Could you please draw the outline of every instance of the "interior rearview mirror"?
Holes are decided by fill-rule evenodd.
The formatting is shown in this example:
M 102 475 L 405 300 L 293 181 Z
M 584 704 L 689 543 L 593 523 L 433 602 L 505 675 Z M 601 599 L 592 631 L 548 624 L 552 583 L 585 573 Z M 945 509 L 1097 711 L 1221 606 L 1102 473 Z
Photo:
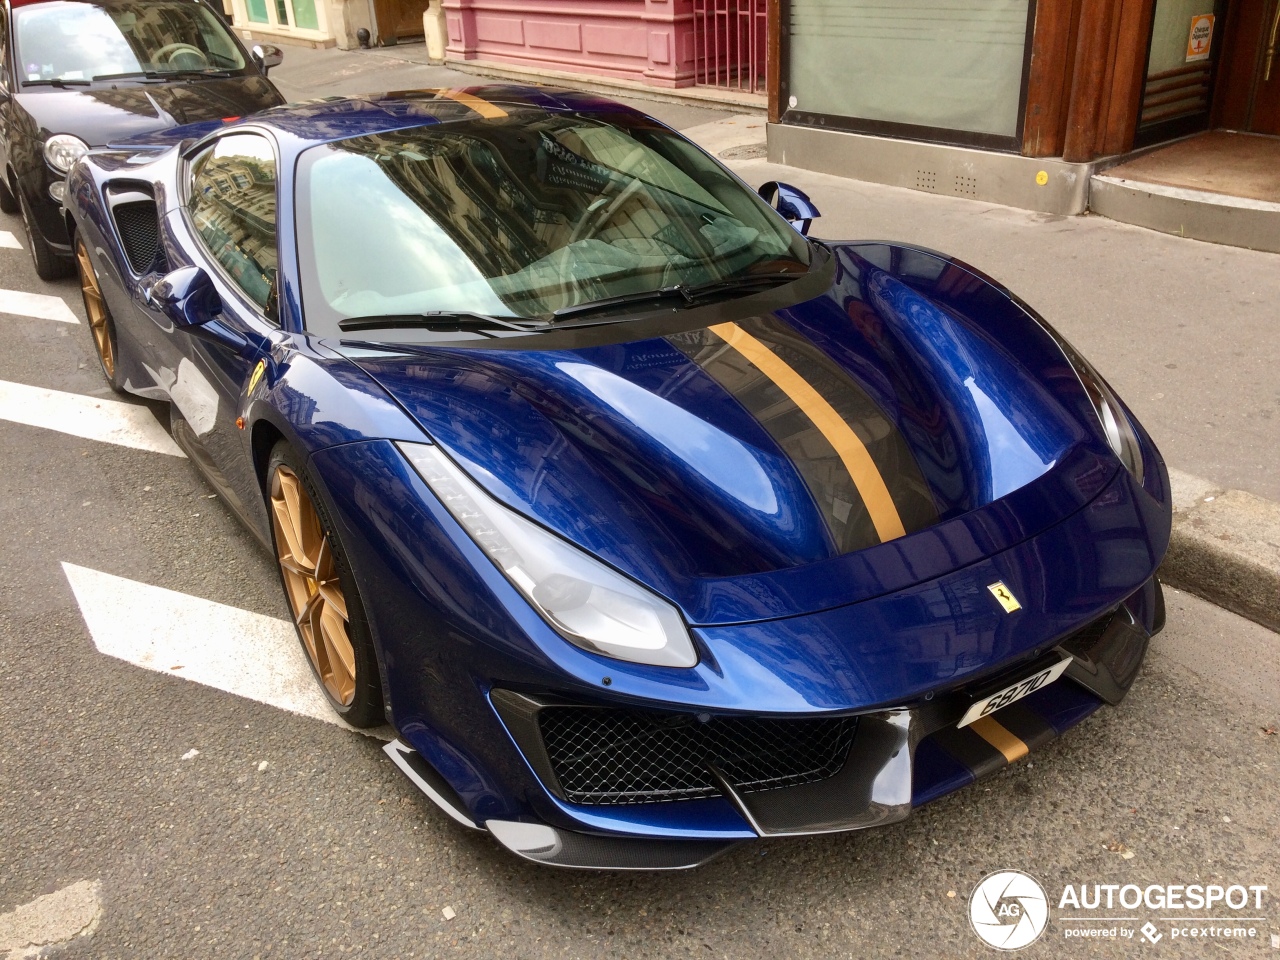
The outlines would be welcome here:
M 283 60 L 284 55 L 281 48 L 273 44 L 255 44 L 250 51 L 254 59 L 262 69 L 264 74 L 268 73 L 271 68 L 279 65 Z
M 821 216 L 820 212 L 806 194 L 798 188 L 780 181 L 771 181 L 762 185 L 758 191 L 759 195 L 794 227 L 801 235 L 807 235 L 812 221 Z

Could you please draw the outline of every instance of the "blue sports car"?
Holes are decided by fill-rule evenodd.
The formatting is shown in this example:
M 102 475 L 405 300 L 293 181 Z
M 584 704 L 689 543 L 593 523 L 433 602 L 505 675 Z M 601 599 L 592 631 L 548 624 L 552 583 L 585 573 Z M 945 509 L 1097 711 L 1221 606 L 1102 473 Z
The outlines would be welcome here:
M 1031 308 L 978 270 L 928 249 L 885 242 L 825 242 L 804 235 L 817 211 L 800 190 L 773 182 L 756 192 L 683 137 L 643 114 L 588 94 L 497 85 L 320 101 L 271 109 L 241 120 L 184 127 L 86 155 L 68 177 L 68 214 L 91 328 L 106 378 L 116 389 L 170 402 L 174 437 L 276 559 L 303 646 L 334 709 L 354 726 L 395 725 L 389 757 L 451 817 L 532 861 L 575 868 L 668 869 L 694 866 L 745 840 L 876 827 L 1004 767 L 1126 694 L 1165 615 L 1156 570 L 1170 539 L 1168 472 L 1149 437 L 1099 374 Z

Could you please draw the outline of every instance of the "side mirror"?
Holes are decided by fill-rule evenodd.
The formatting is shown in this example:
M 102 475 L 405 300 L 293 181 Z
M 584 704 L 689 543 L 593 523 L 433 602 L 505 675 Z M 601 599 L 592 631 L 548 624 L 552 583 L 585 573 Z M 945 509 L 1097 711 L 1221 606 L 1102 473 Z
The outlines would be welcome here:
M 762 185 L 758 191 L 759 195 L 800 233 L 807 236 L 812 221 L 821 216 L 820 212 L 805 193 L 798 188 L 780 181 L 771 181 Z
M 174 270 L 155 282 L 148 292 L 148 297 L 177 327 L 188 330 L 208 323 L 222 310 L 221 300 L 208 274 L 200 267 L 188 266 Z
M 223 345 L 243 354 L 251 349 L 250 341 L 218 319 L 222 311 L 222 301 L 208 274 L 197 265 L 177 268 L 155 282 L 146 292 L 147 299 L 156 307 L 179 329 L 206 340 Z
M 251 50 L 252 57 L 262 69 L 264 74 L 268 73 L 270 69 L 282 63 L 284 55 L 281 48 L 273 44 L 255 44 Z

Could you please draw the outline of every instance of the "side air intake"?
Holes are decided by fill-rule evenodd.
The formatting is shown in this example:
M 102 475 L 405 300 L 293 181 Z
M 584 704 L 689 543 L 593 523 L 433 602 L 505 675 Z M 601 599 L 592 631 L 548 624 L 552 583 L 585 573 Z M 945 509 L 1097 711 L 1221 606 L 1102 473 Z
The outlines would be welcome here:
M 153 198 L 142 190 L 125 188 L 112 190 L 107 194 L 112 216 L 131 270 L 134 274 L 139 275 L 164 268 L 159 240 L 159 228 L 157 206 Z

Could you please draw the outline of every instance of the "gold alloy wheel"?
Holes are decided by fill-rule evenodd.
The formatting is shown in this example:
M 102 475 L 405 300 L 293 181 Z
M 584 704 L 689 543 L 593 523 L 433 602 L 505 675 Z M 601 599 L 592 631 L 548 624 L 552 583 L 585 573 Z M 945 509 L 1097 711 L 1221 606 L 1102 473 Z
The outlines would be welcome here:
M 110 320 L 102 293 L 83 241 L 78 241 L 76 251 L 83 299 L 91 330 L 104 370 L 109 378 L 114 376 L 115 368 L 114 350 L 111 339 Z
M 271 482 L 271 503 L 277 555 L 291 608 L 305 648 L 319 677 L 331 697 L 342 706 L 350 706 L 355 696 L 355 653 L 349 634 L 349 616 L 329 538 L 299 477 L 288 467 L 281 465 L 274 472 Z

